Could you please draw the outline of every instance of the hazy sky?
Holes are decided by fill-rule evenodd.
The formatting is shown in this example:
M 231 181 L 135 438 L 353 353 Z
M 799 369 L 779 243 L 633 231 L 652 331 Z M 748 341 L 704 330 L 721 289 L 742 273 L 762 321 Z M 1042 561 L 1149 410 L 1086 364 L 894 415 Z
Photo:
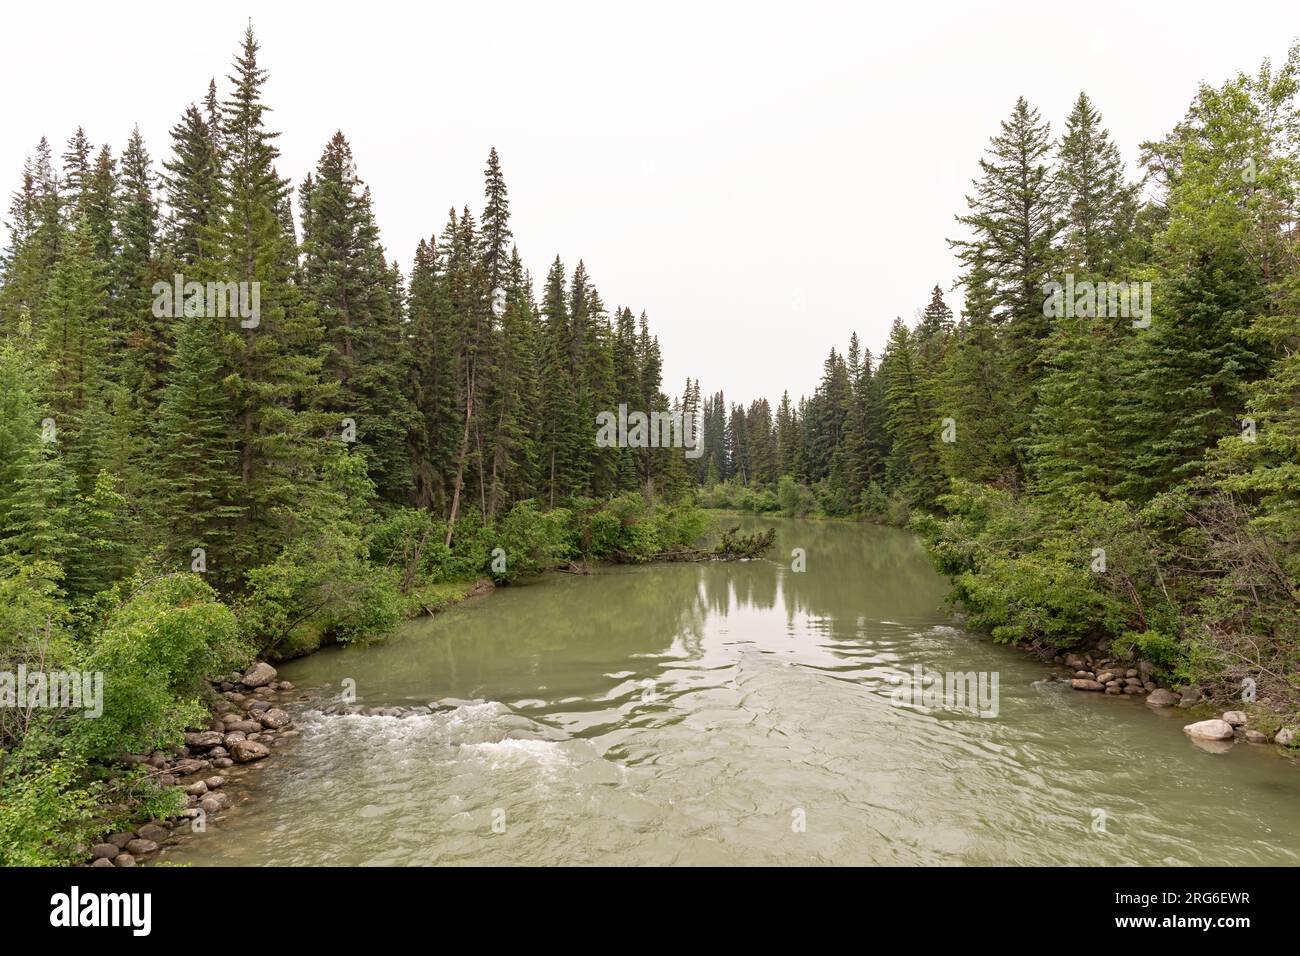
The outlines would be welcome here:
M 1279 63 L 1300 26 L 1297 3 L 921 3 L 563 3 L 422 4 L 371 2 L 244 5 L 164 3 L 55 3 L 0 6 L 2 121 L 0 125 L 0 190 L 16 189 L 23 160 L 43 134 L 59 152 L 77 124 L 118 153 L 137 122 L 157 163 L 168 153 L 170 127 L 215 74 L 221 87 L 249 16 L 261 43 L 271 127 L 282 131 L 280 171 L 299 183 L 337 128 L 351 140 L 360 176 L 371 185 L 385 246 L 407 269 L 418 238 L 441 230 L 451 204 L 481 210 L 483 161 L 494 144 L 502 157 L 519 247 L 538 284 L 557 252 L 571 270 L 581 257 L 607 305 L 646 309 L 665 353 L 665 390 L 677 394 L 688 374 L 732 400 L 812 391 L 829 347 L 843 347 L 854 329 L 877 355 L 895 315 L 912 319 L 936 283 L 949 288 L 957 272 L 946 241 L 987 141 L 1022 93 L 1057 130 L 1081 88 L 1094 99 L 1131 168 L 1142 140 L 1162 136 L 1182 115 L 1199 81 L 1218 82 L 1269 57 Z

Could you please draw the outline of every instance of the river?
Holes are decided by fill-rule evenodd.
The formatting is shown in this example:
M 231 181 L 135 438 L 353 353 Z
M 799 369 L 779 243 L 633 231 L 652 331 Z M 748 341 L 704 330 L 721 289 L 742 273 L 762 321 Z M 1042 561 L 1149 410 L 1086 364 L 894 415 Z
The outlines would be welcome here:
M 443 703 L 444 709 L 421 717 L 328 716 L 307 700 L 295 715 L 301 731 L 245 779 L 258 781 L 231 810 L 162 854 L 172 863 L 248 865 L 615 864 L 1300 864 L 1300 768 L 1276 747 L 1243 744 L 1215 753 L 1183 735 L 1186 713 L 1153 712 L 1140 699 L 1082 693 L 1048 680 L 1053 668 L 960 630 L 942 602 L 946 589 L 912 535 L 896 529 L 849 523 L 773 518 L 779 534 L 770 561 L 601 568 L 587 576 L 555 574 L 476 598 L 435 617 L 412 622 L 386 643 L 321 652 L 279 668 L 308 697 L 326 700 L 354 682 L 359 704 L 371 707 Z M 997 674 L 996 707 L 899 707 L 897 689 L 919 666 L 929 672 Z M 791 568 L 795 548 L 806 556 L 802 572 Z

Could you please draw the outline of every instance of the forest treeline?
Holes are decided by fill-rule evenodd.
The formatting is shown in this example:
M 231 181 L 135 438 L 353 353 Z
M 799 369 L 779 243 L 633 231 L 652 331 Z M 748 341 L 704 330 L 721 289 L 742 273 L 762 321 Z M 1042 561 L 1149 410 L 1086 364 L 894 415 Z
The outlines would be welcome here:
M 280 172 L 256 38 L 248 29 L 222 96 L 216 81 L 178 117 L 159 163 L 136 130 L 119 153 L 77 129 L 59 154 L 42 138 L 26 164 L 5 218 L 10 238 L 0 268 L 0 673 L 102 672 L 103 714 L 89 720 L 73 709 L 0 703 L 0 862 L 57 862 L 127 806 L 161 817 L 175 794 L 152 790 L 137 773 L 109 766 L 122 755 L 177 744 L 186 725 L 202 724 L 202 680 L 261 655 L 293 655 L 320 645 L 387 634 L 406 615 L 438 607 L 486 575 L 501 580 L 586 559 L 645 560 L 696 545 L 708 519 L 688 501 L 692 483 L 681 448 L 599 447 L 594 422 L 600 410 L 687 411 L 661 390 L 661 352 L 644 313 L 606 306 L 581 260 L 568 270 L 558 255 L 536 290 L 513 238 L 507 187 L 495 148 L 487 156 L 482 208 L 456 207 L 416 248 L 408 276 L 384 252 L 370 194 L 345 135 L 337 132 L 296 187 Z
M 1240 698 L 1246 677 L 1270 709 L 1294 713 L 1300 700 L 1300 238 L 1300 121 L 1296 97 L 1300 47 L 1282 65 L 1199 88 L 1184 118 L 1165 137 L 1142 144 L 1139 179 L 1130 179 L 1096 105 L 1080 94 L 1059 135 L 1021 98 L 982 156 L 953 247 L 961 263 L 959 320 L 937 286 L 916 322 L 895 321 L 878 360 L 853 335 L 845 351 L 830 351 L 816 393 L 795 403 L 785 394 L 774 413 L 766 399 L 728 406 L 720 393 L 702 401 L 704 452 L 695 469 L 705 503 L 719 507 L 914 520 L 972 622 L 1001 639 L 1063 648 L 1107 638 L 1159 663 L 1173 679 Z

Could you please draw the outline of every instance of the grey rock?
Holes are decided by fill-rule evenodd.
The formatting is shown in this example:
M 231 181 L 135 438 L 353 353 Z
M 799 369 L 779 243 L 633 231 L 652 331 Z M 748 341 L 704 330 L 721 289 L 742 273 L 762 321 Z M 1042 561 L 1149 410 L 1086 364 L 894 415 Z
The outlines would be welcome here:
M 259 688 L 277 679 L 277 672 L 272 666 L 264 662 L 258 662 L 250 667 L 240 678 L 240 682 L 251 688 Z
M 127 852 L 123 852 L 113 859 L 113 864 L 118 867 L 134 867 L 136 863 L 135 857 Z
M 1146 700 L 1147 705 L 1158 708 L 1169 707 L 1173 706 L 1178 703 L 1179 698 L 1169 690 L 1161 688 L 1156 688 L 1149 693 Z
M 1222 720 L 1234 727 L 1244 727 L 1247 723 L 1247 714 L 1241 711 L 1227 711 L 1222 716 Z
M 1183 728 L 1185 734 L 1195 738 L 1206 740 L 1230 740 L 1234 736 L 1232 726 L 1223 720 L 1215 719 L 1210 719 L 1187 725 Z
M 90 854 L 94 859 L 106 859 L 110 860 L 119 854 L 121 848 L 110 842 L 106 842 L 94 845 L 91 849 Z
M 1075 689 L 1089 691 L 1099 691 L 1103 690 L 1103 685 L 1097 681 L 1089 679 L 1076 678 L 1071 680 L 1071 686 Z
M 236 742 L 234 746 L 230 748 L 235 761 L 239 763 L 247 763 L 262 759 L 269 755 L 269 749 L 264 745 L 255 741 L 245 740 Z
M 127 853 L 134 857 L 146 855 L 157 851 L 158 845 L 155 841 L 144 839 L 136 839 L 129 842 L 127 846 Z

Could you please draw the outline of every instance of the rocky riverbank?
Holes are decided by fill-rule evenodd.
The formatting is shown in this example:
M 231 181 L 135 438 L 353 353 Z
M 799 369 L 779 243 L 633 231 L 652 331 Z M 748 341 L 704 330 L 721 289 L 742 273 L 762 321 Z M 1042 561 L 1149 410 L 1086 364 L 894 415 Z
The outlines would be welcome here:
M 208 703 L 211 714 L 206 726 L 190 728 L 184 735 L 184 744 L 165 751 L 126 755 L 124 765 L 149 767 L 149 780 L 159 788 L 175 787 L 183 792 L 185 807 L 174 817 L 152 820 L 134 829 L 107 833 L 101 841 L 88 849 L 88 865 L 130 867 L 153 860 L 161 849 L 185 832 L 201 832 L 234 804 L 227 784 L 244 777 L 272 754 L 272 749 L 299 734 L 285 705 L 295 688 L 291 682 L 279 680 L 275 667 L 260 661 L 241 674 L 235 673 L 212 681 Z
M 1191 710 L 1194 715 L 1203 717 L 1213 709 L 1212 695 L 1200 687 L 1164 687 L 1157 679 L 1158 667 L 1151 661 L 1136 659 L 1132 652 L 1113 655 L 1109 642 L 1101 641 L 1094 648 L 1052 656 L 1052 662 L 1066 670 L 1055 675 L 1057 680 L 1068 681 L 1075 690 L 1116 696 L 1143 697 L 1147 706 L 1157 710 L 1175 707 Z M 1286 721 L 1286 708 L 1274 707 L 1270 701 L 1251 702 L 1250 709 L 1225 710 L 1219 717 L 1210 717 L 1193 722 L 1183 728 L 1187 735 L 1196 740 L 1226 742 L 1239 740 L 1255 744 L 1274 744 L 1289 748 L 1297 739 L 1297 730 Z

